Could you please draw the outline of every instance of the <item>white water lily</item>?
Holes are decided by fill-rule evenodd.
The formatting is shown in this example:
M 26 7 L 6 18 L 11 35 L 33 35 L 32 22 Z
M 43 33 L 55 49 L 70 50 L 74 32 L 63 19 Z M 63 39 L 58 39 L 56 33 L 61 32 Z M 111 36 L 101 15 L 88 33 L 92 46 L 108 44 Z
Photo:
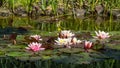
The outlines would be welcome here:
M 60 36 L 64 38 L 69 38 L 74 36 L 75 35 L 71 32 L 69 31 L 71 30 L 64 30 L 60 32 Z
M 83 41 L 77 40 L 77 38 L 73 36 L 76 35 L 71 32 L 69 31 L 71 30 L 64 30 L 60 32 L 59 35 L 58 39 L 56 41 L 55 39 L 55 44 L 58 45 L 63 45 L 67 47 L 67 48 L 71 48 L 72 45 L 76 45 L 82 42 Z
M 57 45 L 73 45 L 74 44 L 75 45 L 81 43 L 82 41 L 76 39 L 78 38 L 73 37 L 75 38 L 59 38 L 56 40 L 55 41 Z
M 96 30 L 95 32 L 97 36 L 95 36 L 95 38 L 100 39 L 105 39 L 110 37 L 109 33 L 107 33 L 103 31 L 99 31 L 97 32 Z
M 68 45 L 71 40 L 70 38 L 65 39 L 67 38 L 57 38 L 59 39 L 55 40 L 56 44 L 59 45 Z
M 81 40 L 77 40 L 77 38 L 75 37 L 73 38 L 71 43 L 74 44 L 78 44 L 82 42 Z

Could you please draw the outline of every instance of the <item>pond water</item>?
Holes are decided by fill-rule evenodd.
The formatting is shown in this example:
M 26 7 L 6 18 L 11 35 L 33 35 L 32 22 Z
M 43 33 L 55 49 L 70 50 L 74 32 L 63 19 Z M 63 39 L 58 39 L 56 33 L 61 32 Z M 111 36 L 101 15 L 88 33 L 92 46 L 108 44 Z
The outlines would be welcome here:
M 15 59 L 8 57 L 6 58 L 8 59 L 2 58 L 0 60 L 4 62 L 1 62 L 0 64 L 5 63 L 3 66 L 3 67 L 8 64 L 9 65 L 11 64 L 8 62 L 12 62 L 14 67 L 20 63 L 21 65 L 25 63 L 26 64 L 29 63 L 28 65 L 31 68 L 33 67 L 29 65 L 34 63 L 32 62 L 35 60 L 42 60 L 40 61 L 35 61 L 34 66 L 37 68 L 37 64 L 39 68 L 41 65 L 46 68 L 50 68 L 48 66 L 59 68 L 73 67 L 74 68 L 81 66 L 81 65 L 77 65 L 80 64 L 87 64 L 91 62 L 94 62 L 92 63 L 94 64 L 87 65 L 89 68 L 104 68 L 102 67 L 113 68 L 111 67 L 119 68 L 119 65 L 120 61 L 114 60 L 112 59 L 119 59 L 120 57 L 120 46 L 119 48 L 120 42 L 120 19 L 116 19 L 101 17 L 102 16 L 94 17 L 78 17 L 74 18 L 70 16 L 62 17 L 41 17 L 32 19 L 28 17 L 16 17 L 12 16 L 14 17 L 2 18 L 0 18 L 0 55 L 3 56 L 9 56 L 16 57 Z M 110 32 L 112 37 L 111 38 L 109 43 L 106 43 L 107 49 L 104 50 L 99 52 L 100 51 L 94 51 L 94 50 L 89 53 L 84 52 L 84 50 L 76 48 L 71 51 L 70 49 L 66 49 L 50 50 L 41 52 L 37 54 L 29 53 L 25 51 L 26 44 L 23 39 L 24 39 L 23 36 L 27 35 L 36 34 L 40 34 L 46 41 L 46 37 L 48 37 L 47 40 L 48 42 L 50 38 L 55 36 L 56 39 L 57 33 L 61 30 L 71 30 L 77 34 L 82 35 L 84 39 L 84 34 L 87 35 L 88 38 L 89 34 L 84 33 L 85 32 L 89 32 L 93 33 L 96 30 L 101 30 L 105 31 Z M 13 34 L 11 33 L 16 33 L 18 34 L 17 39 L 17 44 L 14 46 L 11 42 L 10 40 L 6 40 L 6 38 L 3 42 L 3 36 Z M 94 63 L 96 61 L 101 61 L 105 59 L 111 59 L 102 62 L 96 63 Z M 50 43 L 52 43 L 54 39 L 54 37 L 52 41 L 50 40 Z M 71 66 L 73 65 L 70 65 L 75 63 L 76 65 Z M 83 65 L 83 68 L 87 66 L 85 65 Z M 20 62 L 17 61 L 15 60 L 16 59 L 19 60 Z M 82 38 L 78 36 L 78 38 L 79 38 L 81 39 Z M 23 67 L 24 68 L 24 66 L 28 66 L 26 65 L 23 65 Z M 51 62 L 53 63 L 53 66 L 50 65 L 52 65 Z M 51 60 L 53 61 L 49 61 L 49 59 Z M 25 61 L 24 62 L 24 63 L 22 62 L 21 61 Z M 90 38 L 91 40 L 91 35 Z M 44 43 L 46 44 L 45 41 Z M 64 63 L 63 65 L 61 64 Z M 97 65 L 96 67 L 94 66 Z M 92 66 L 90 67 L 88 66 Z M 82 33 L 83 31 L 83 34 Z M 40 56 L 42 57 L 39 57 Z M 29 60 L 31 61 L 28 61 Z M 57 63 L 54 63 L 55 62 Z
M 25 28 L 29 30 L 29 29 L 31 30 L 32 29 L 44 31 L 56 31 L 65 29 L 67 30 L 82 31 L 86 31 L 84 30 L 91 31 L 97 30 L 112 31 L 119 31 L 120 29 L 120 19 L 115 19 L 115 20 L 111 18 L 99 17 L 101 16 L 95 17 L 87 17 L 89 18 L 85 17 L 81 18 L 80 17 L 74 18 L 70 16 L 66 16 L 68 17 L 55 17 L 57 18 L 53 17 L 40 17 L 36 19 L 32 19 L 28 17 L 28 18 L 17 17 L 1 18 L 0 19 L 0 28 L 3 29 L 7 28 L 13 26 L 11 27 L 17 28 L 21 27 Z

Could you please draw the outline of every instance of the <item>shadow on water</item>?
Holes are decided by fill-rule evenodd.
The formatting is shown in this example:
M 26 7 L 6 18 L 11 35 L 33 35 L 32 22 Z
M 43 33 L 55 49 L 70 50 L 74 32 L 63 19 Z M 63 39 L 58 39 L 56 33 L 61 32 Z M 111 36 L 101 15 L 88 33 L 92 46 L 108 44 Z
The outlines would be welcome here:
M 24 34 L 28 32 L 28 29 L 31 29 L 33 27 L 29 26 L 28 21 L 29 23 L 29 19 L 19 18 L 15 18 L 11 17 L 9 18 L 0 18 L 0 23 L 1 21 L 0 26 L 0 33 L 1 35 L 6 34 L 16 33 L 19 34 Z

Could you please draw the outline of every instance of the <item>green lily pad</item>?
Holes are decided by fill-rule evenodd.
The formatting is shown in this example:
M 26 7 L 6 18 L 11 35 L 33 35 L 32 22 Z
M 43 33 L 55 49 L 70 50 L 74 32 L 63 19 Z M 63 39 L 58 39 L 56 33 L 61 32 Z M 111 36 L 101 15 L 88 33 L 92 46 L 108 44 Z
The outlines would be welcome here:
M 93 58 L 97 59 L 101 59 L 110 58 L 108 56 L 99 52 L 97 53 L 90 53 L 90 56 Z
M 64 45 L 53 45 L 53 48 L 57 48 L 55 49 L 60 48 L 64 48 Z
M 40 54 L 43 55 L 53 55 L 54 53 L 55 52 L 51 50 L 47 50 L 45 51 L 41 51 Z
M 55 61 L 53 62 L 63 63 L 70 64 L 68 63 L 75 64 L 84 64 L 82 63 L 87 64 L 89 63 L 94 59 L 90 57 L 89 54 L 90 53 L 80 53 L 78 54 L 74 54 L 68 55 L 70 56 L 64 55 L 58 56 L 51 60 Z
M 118 50 L 120 50 L 120 45 L 112 44 L 107 44 L 107 47 L 111 49 Z
M 2 50 L 5 52 L 24 52 L 24 50 L 22 49 L 10 48 L 6 48 Z
M 24 38 L 24 36 L 22 35 L 17 35 L 17 38 L 15 39 L 19 40 L 23 40 Z
M 69 54 L 73 53 L 77 53 L 85 51 L 83 50 L 85 49 L 77 48 L 64 48 L 60 49 L 57 49 L 61 52 L 66 53 L 71 53 Z
M 7 47 L 10 47 L 8 48 L 19 49 L 24 49 L 25 47 L 25 45 L 12 45 Z
M 6 53 L 4 51 L 0 51 L 0 55 L 4 55 Z
M 85 52 L 79 54 L 75 54 L 72 56 L 75 56 L 77 61 L 76 60 L 76 64 L 87 64 L 91 62 L 92 62 L 93 58 L 91 57 L 90 57 L 89 53 Z
M 35 57 L 30 57 L 29 60 L 32 61 L 40 60 L 41 58 L 41 56 L 37 56 Z
M 27 56 L 32 55 L 30 53 L 22 52 L 9 52 L 4 55 L 15 57 L 20 56 L 22 57 L 23 56 Z
M 30 59 L 30 57 L 28 56 L 24 57 L 20 57 L 18 56 L 14 58 L 21 61 L 26 61 Z
M 42 60 L 52 59 L 51 58 L 51 56 L 47 56 L 43 55 L 41 58 L 42 58 Z

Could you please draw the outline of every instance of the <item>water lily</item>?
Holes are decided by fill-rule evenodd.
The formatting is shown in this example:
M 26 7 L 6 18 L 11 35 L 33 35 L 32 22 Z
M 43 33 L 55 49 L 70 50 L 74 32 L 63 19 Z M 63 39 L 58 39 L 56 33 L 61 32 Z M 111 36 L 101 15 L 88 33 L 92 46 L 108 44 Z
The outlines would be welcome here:
M 100 39 L 105 39 L 110 37 L 109 33 L 107 33 L 103 31 L 99 31 L 97 32 L 96 30 L 95 32 L 97 36 L 95 36 L 95 38 Z
M 76 39 L 78 38 L 73 37 L 75 38 L 59 38 L 56 40 L 55 41 L 56 43 L 54 44 L 59 45 L 63 45 L 68 48 L 71 48 L 72 45 L 76 45 L 82 42 L 82 41 Z
M 40 43 L 39 43 L 35 42 L 37 43 L 33 42 L 29 44 L 28 47 L 25 48 L 28 50 L 30 50 L 34 52 L 45 50 L 45 48 L 41 48 L 42 44 Z
M 64 30 L 60 32 L 59 35 L 60 38 L 69 38 L 74 36 L 74 34 L 68 30 Z
M 29 37 L 33 38 L 38 41 L 41 40 L 42 40 L 40 35 L 32 35 Z
M 71 43 L 72 44 L 78 44 L 82 42 L 83 41 L 77 40 L 77 38 L 76 37 L 72 38 Z
M 90 49 L 92 46 L 92 42 L 88 41 L 85 41 L 84 48 L 86 50 Z
M 57 38 L 59 39 L 55 40 L 56 44 L 59 45 L 69 45 L 70 41 L 71 43 L 71 38 Z

